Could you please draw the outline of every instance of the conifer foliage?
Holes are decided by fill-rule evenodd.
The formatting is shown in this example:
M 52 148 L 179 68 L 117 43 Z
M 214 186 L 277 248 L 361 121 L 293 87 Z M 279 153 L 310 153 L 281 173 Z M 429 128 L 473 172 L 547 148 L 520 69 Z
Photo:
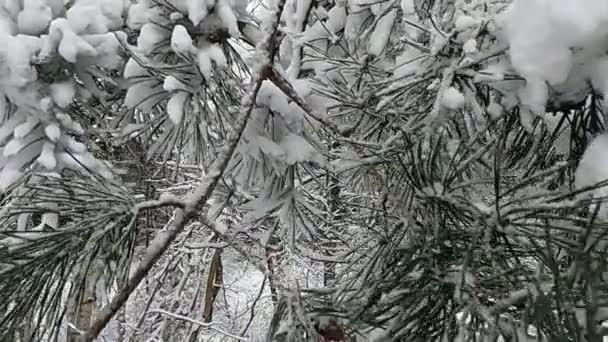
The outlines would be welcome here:
M 75 0 L 0 0 L 0 325 L 0 341 L 93 341 L 99 338 L 124 341 L 195 341 L 199 340 L 298 341 L 600 341 L 607 334 L 608 306 L 606 285 L 608 146 L 604 97 L 608 90 L 608 4 L 601 0 Z M 230 313 L 229 273 L 247 265 L 253 293 L 243 315 Z

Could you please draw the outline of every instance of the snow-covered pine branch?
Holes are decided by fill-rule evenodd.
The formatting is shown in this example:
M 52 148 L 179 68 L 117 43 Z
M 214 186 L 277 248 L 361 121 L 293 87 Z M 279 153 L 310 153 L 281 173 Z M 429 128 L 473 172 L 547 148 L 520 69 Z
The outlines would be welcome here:
M 605 121 L 607 5 L 601 0 L 350 0 L 338 1 L 154 0 L 122 1 L 0 0 L 0 185 L 4 201 L 0 219 L 0 337 L 11 340 L 70 339 L 85 330 L 90 341 L 105 327 L 114 340 L 215 338 L 202 322 L 202 308 L 221 324 L 223 334 L 252 339 L 266 334 L 268 340 L 306 341 L 313 338 L 374 340 L 487 341 L 514 336 L 550 340 L 586 335 L 593 341 L 606 331 L 595 327 L 605 319 L 604 286 L 606 155 Z M 240 277 L 235 270 L 246 269 L 251 279 L 244 297 L 231 293 L 231 284 L 222 281 L 209 304 L 204 297 L 208 257 L 222 254 L 225 279 Z M 243 307 L 242 297 L 264 309 Z
M 247 95 L 243 98 L 240 109 L 241 113 L 237 125 L 234 129 L 221 152 L 211 165 L 207 174 L 201 181 L 199 187 L 184 201 L 184 208 L 177 211 L 175 221 L 172 228 L 167 231 L 159 233 L 146 252 L 137 269 L 133 272 L 125 286 L 121 289 L 107 306 L 102 309 L 84 337 L 86 341 L 93 341 L 110 320 L 124 304 L 129 296 L 146 275 L 158 259 L 192 219 L 199 215 L 204 204 L 210 199 L 217 184 L 223 175 L 248 123 L 254 108 L 255 100 L 261 87 L 261 83 L 268 77 L 268 70 L 272 68 L 272 64 L 276 50 L 274 39 L 277 31 L 280 14 L 282 13 L 284 2 L 279 0 L 273 9 L 273 13 L 262 25 L 264 36 L 260 43 L 256 46 L 256 65 Z

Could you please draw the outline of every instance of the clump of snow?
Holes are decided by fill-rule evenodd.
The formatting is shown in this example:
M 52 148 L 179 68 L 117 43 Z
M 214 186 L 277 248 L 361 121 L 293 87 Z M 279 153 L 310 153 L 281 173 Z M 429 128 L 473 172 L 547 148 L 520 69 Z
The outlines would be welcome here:
M 181 25 L 176 25 L 173 30 L 171 38 L 171 47 L 175 53 L 180 54 L 185 54 L 191 52 L 194 48 L 192 39 L 190 35 L 185 27 Z
M 126 22 L 128 27 L 135 30 L 140 30 L 147 23 L 153 22 L 158 22 L 161 16 L 161 9 L 157 6 L 152 7 L 148 0 L 139 0 L 138 2 L 130 6 L 128 11 L 127 22 Z
M 479 20 L 469 15 L 464 14 L 460 13 L 457 17 L 454 23 L 456 31 L 463 31 L 468 29 L 474 27 L 479 24 Z
M 113 69 L 119 69 L 124 63 L 123 58 L 120 53 L 122 49 L 121 43 L 126 43 L 127 39 L 126 33 L 122 32 L 109 32 L 102 34 L 88 35 L 83 37 L 85 41 L 91 45 L 96 51 L 96 64 L 103 67 Z
M 382 16 L 378 22 L 375 28 L 370 37 L 369 42 L 368 52 L 375 56 L 380 56 L 382 53 L 389 39 L 395 20 L 397 17 L 397 10 L 392 10 L 387 14 Z
M 94 56 L 98 53 L 91 45 L 73 31 L 69 22 L 64 18 L 59 18 L 52 21 L 49 28 L 49 34 L 44 39 L 41 55 L 52 55 L 55 50 L 67 61 L 75 64 L 78 56 Z
M 575 189 L 581 189 L 593 186 L 601 182 L 608 180 L 608 135 L 602 134 L 593 139 L 586 149 L 580 161 L 575 174 Z M 592 191 L 593 197 L 603 197 L 608 196 L 608 186 L 603 186 Z M 604 204 L 600 210 L 600 216 L 605 219 L 608 219 L 608 210 Z
M 77 34 L 96 34 L 108 32 L 108 21 L 102 13 L 98 2 L 97 4 L 82 0 L 77 2 L 67 11 L 66 16 L 72 30 Z
M 159 92 L 159 87 L 152 81 L 142 81 L 135 84 L 129 87 L 126 94 L 124 102 L 128 108 L 133 108 L 137 107 L 143 110 L 151 110 L 151 108 L 156 102 L 156 96 Z
M 584 82 L 571 83 L 571 73 L 584 73 L 575 79 L 590 78 L 599 70 L 592 68 L 579 68 L 575 65 L 588 65 L 598 58 L 602 58 L 605 50 L 604 38 L 608 32 L 608 2 L 600 0 L 585 0 L 581 1 L 563 0 L 548 1 L 534 0 L 515 0 L 510 6 L 502 19 L 504 24 L 504 32 L 510 46 L 509 53 L 512 64 L 516 71 L 526 79 L 527 85 L 520 95 L 522 103 L 536 113 L 542 113 L 548 98 L 546 85 L 579 88 Z M 607 74 L 602 72 L 600 78 L 606 79 Z
M 189 98 L 189 94 L 185 92 L 177 92 L 172 95 L 167 104 L 167 113 L 169 117 L 173 124 L 178 125 L 181 121 L 183 117 L 184 113 L 184 109 L 186 102 Z
M 211 77 L 212 65 L 210 56 L 207 49 L 200 49 L 197 54 L 197 64 L 199 68 L 205 79 L 210 79 Z
M 209 56 L 210 60 L 214 62 L 218 68 L 222 68 L 226 67 L 227 63 L 227 61 L 223 51 L 217 44 L 210 44 L 205 48 L 204 49 L 206 54 Z
M 15 138 L 20 139 L 24 138 L 27 135 L 37 126 L 39 122 L 38 118 L 34 117 L 28 117 L 26 121 L 16 127 L 15 128 L 13 134 Z
M 15 138 L 8 142 L 4 148 L 3 154 L 6 158 L 7 157 L 17 154 L 25 145 L 25 141 L 24 143 L 23 139 L 19 139 Z
M 188 17 L 192 23 L 196 26 L 206 17 L 208 13 L 206 0 L 186 0 L 187 7 Z
M 4 190 L 19 178 L 35 162 L 45 169 L 58 170 L 68 167 L 82 169 L 82 165 L 73 163 L 74 158 L 84 162 L 89 171 L 96 171 L 108 175 L 103 165 L 88 152 L 85 145 L 76 141 L 70 134 L 84 134 L 83 128 L 62 111 L 78 96 L 85 97 L 98 90 L 93 78 L 88 72 L 92 65 L 115 69 L 122 65 L 121 57 L 118 53 L 121 48 L 121 40 L 126 42 L 126 34 L 108 31 L 123 27 L 123 15 L 130 1 L 124 0 L 73 0 L 68 7 L 63 0 L 5 0 L 0 7 L 0 58 L 3 66 L 0 70 L 0 93 L 2 97 L 2 116 L 7 110 L 6 102 L 15 109 L 11 118 L 4 118 L 0 127 L 0 139 L 3 144 L 0 162 L 0 189 Z M 65 69 L 69 74 L 56 79 L 55 74 L 46 72 L 45 64 L 57 63 L 57 59 L 62 59 L 73 66 Z M 60 156 L 66 148 L 72 155 L 72 162 L 64 161 Z M 132 67 L 128 73 L 134 74 L 141 73 Z M 58 142 L 63 149 L 55 149 Z M 43 68 L 33 67 L 41 64 Z
M 239 37 L 239 32 L 237 19 L 234 13 L 227 0 L 218 0 L 218 2 L 216 5 L 215 10 L 221 20 L 223 24 L 227 29 L 229 33 L 232 37 Z
M 74 83 L 71 79 L 67 81 L 59 82 L 54 83 L 49 86 L 51 95 L 51 97 L 57 106 L 61 108 L 65 108 L 71 103 L 74 98 L 76 91 Z
M 42 166 L 49 170 L 55 169 L 57 162 L 55 158 L 55 144 L 50 142 L 44 142 L 40 155 L 37 160 Z
M 51 124 L 45 127 L 45 133 L 48 138 L 52 141 L 54 142 L 58 140 L 60 136 L 61 133 L 59 127 L 55 124 Z
M 487 107 L 486 110 L 492 119 L 498 119 L 503 113 L 503 109 L 501 105 L 495 102 L 491 102 Z
M 22 176 L 23 174 L 24 173 L 17 168 L 13 168 L 5 167 L 0 172 L 0 191 L 4 191 L 8 188 L 14 183 L 18 181 Z
M 44 0 L 23 0 L 23 10 L 17 15 L 17 26 L 20 33 L 31 35 L 37 35 L 42 33 L 47 29 L 49 24 L 53 17 L 53 14 L 51 9 Z
M 289 134 L 280 141 L 280 145 L 284 151 L 286 160 L 285 160 L 288 165 L 291 165 L 297 162 L 314 161 L 322 163 L 323 161 L 319 153 L 307 140 L 302 137 L 298 135 L 293 134 Z
M 125 65 L 123 73 L 123 78 L 127 79 L 135 77 L 147 75 L 147 73 L 146 69 L 141 66 L 137 61 L 137 60 L 133 58 L 129 58 L 129 59 Z
M 186 85 L 170 74 L 169 76 L 165 77 L 165 79 L 163 85 L 163 89 L 166 91 L 186 90 L 187 89 Z
M 478 52 L 477 45 L 477 41 L 474 39 L 468 39 L 463 46 L 463 51 L 468 54 L 473 54 L 477 52 Z
M 184 17 L 183 13 L 179 12 L 172 12 L 169 17 L 172 22 L 175 22 L 183 18 Z
M 158 44 L 165 40 L 168 36 L 168 32 L 164 29 L 152 23 L 145 23 L 142 27 L 139 35 L 137 39 L 137 46 L 138 50 L 144 54 L 148 54 L 152 52 Z
M 454 110 L 461 108 L 465 102 L 465 98 L 463 94 L 453 86 L 444 90 L 441 96 L 441 104 L 445 107 L 449 109 Z
M 401 0 L 400 6 L 404 14 L 411 14 L 415 13 L 415 5 L 414 0 Z

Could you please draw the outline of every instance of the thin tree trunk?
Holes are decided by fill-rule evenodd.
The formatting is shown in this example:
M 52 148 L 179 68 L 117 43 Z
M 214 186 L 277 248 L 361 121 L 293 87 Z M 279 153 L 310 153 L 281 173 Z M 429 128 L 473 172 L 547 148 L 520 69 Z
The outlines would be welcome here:
M 271 295 L 272 301 L 276 308 L 278 301 L 278 295 L 276 287 L 275 277 L 276 271 L 276 262 L 277 264 L 276 256 L 269 247 L 265 247 L 265 255 L 267 263 L 268 270 L 269 272 L 268 279 Z
M 218 294 L 223 284 L 223 267 L 221 257 L 222 249 L 216 249 L 211 261 L 209 273 L 208 275 L 205 293 L 203 313 L 203 321 L 207 323 L 211 322 L 213 318 L 213 307 Z

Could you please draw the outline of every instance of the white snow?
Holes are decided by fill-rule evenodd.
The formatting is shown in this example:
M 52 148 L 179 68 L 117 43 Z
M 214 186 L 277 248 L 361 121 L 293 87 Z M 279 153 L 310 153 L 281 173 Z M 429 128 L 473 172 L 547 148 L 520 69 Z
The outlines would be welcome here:
M 45 133 L 46 135 L 51 141 L 56 142 L 59 138 L 61 134 L 61 132 L 58 125 L 54 124 L 50 124 L 45 127 Z
M 5 166 L 0 173 L 0 191 L 5 191 L 23 175 L 23 172 L 18 169 L 10 168 L 9 168 Z
M 7 157 L 17 154 L 24 146 L 25 144 L 24 140 L 16 138 L 9 141 L 4 148 L 3 153 L 4 156 Z
M 169 92 L 179 90 L 187 90 L 187 88 L 185 84 L 170 74 L 169 76 L 165 77 L 164 83 L 163 84 L 163 88 L 164 90 Z
M 89 56 L 95 56 L 97 52 L 92 46 L 74 32 L 68 22 L 65 18 L 59 18 L 52 21 L 49 28 L 49 34 L 44 41 L 43 54 L 47 54 L 52 55 L 55 48 L 63 58 L 69 62 L 75 63 L 78 55 Z
M 54 83 L 49 86 L 51 97 L 57 106 L 61 108 L 65 108 L 71 103 L 74 98 L 76 91 L 74 82 L 71 80 L 67 80 L 69 81 L 57 82 Z
M 66 12 L 66 17 L 73 32 L 77 34 L 99 34 L 108 32 L 108 20 L 103 15 L 99 6 L 99 3 L 94 3 L 80 0 L 82 1 L 76 1 L 74 5 Z M 105 2 L 111 0 L 103 0 Z
M 313 90 L 312 91 L 311 83 L 309 80 L 305 79 L 297 79 L 292 81 L 291 82 L 292 86 L 297 94 L 304 99 L 311 95 Z
M 128 11 L 127 22 L 127 26 L 132 29 L 137 30 L 141 29 L 143 25 L 147 23 L 149 19 L 148 14 L 151 8 L 143 1 L 139 1 L 139 2 L 130 6 Z
M 184 18 L 184 14 L 180 12 L 172 12 L 169 17 L 171 21 L 171 22 L 175 22 L 183 18 Z
M 185 92 L 177 92 L 172 95 L 167 104 L 167 113 L 170 119 L 175 125 L 179 125 L 183 117 L 184 113 L 185 102 L 189 99 L 189 94 Z
M 414 0 L 401 0 L 401 8 L 405 15 L 410 14 L 416 13 L 415 12 L 415 4 Z
M 199 68 L 205 79 L 210 79 L 211 77 L 212 66 L 211 59 L 208 53 L 208 49 L 200 49 L 197 54 L 197 64 Z
M 503 109 L 501 105 L 495 102 L 491 102 L 487 107 L 486 110 L 492 119 L 498 119 L 503 113 Z
M 153 106 L 155 102 L 154 94 L 158 93 L 159 90 L 156 86 L 153 81 L 141 81 L 129 87 L 126 94 L 124 102 L 128 108 L 133 108 L 137 107 L 143 110 L 151 110 L 151 106 Z
M 65 136 L 60 139 L 62 144 L 68 148 L 71 151 L 78 154 L 82 154 L 86 152 L 87 150 L 86 145 L 80 142 L 76 141 L 70 137 L 69 136 Z
M 477 45 L 477 41 L 474 39 L 468 39 L 463 45 L 463 51 L 468 54 L 473 54 L 477 52 L 478 52 Z
M 234 13 L 229 5 L 227 0 L 219 0 L 215 7 L 215 11 L 221 20 L 223 24 L 228 30 L 229 34 L 233 37 L 239 37 L 239 32 L 237 19 Z
M 576 189 L 580 189 L 594 185 L 600 182 L 608 180 L 608 135 L 602 134 L 593 139 L 586 149 L 575 173 L 575 185 Z M 591 192 L 596 197 L 601 197 L 608 196 L 608 186 L 604 186 Z M 600 210 L 600 214 L 604 219 L 608 219 L 608 211 L 605 205 Z
M 26 122 L 23 123 L 14 128 L 14 137 L 18 139 L 22 139 L 23 138 L 33 130 L 39 123 L 39 121 L 37 117 L 35 117 L 31 116 L 27 118 Z
M 168 34 L 167 31 L 152 23 L 145 23 L 142 27 L 139 35 L 137 41 L 137 46 L 138 50 L 145 54 L 151 53 L 158 44 L 167 38 Z
M 42 147 L 40 155 L 37 160 L 40 164 L 48 170 L 52 170 L 56 168 L 57 163 L 54 152 L 55 148 L 55 144 L 50 142 L 45 142 Z
M 186 0 L 188 15 L 188 17 L 192 23 L 196 26 L 206 17 L 208 13 L 206 0 Z
M 205 52 L 209 57 L 211 61 L 215 62 L 216 66 L 221 69 L 227 66 L 227 61 L 223 51 L 219 45 L 215 44 L 210 44 L 205 48 Z
M 129 59 L 125 65 L 123 73 L 123 77 L 127 79 L 135 77 L 147 75 L 147 73 L 146 69 L 141 66 L 134 58 L 129 58 Z
M 124 43 L 128 40 L 125 32 L 109 32 L 108 33 L 83 36 L 83 39 L 92 46 L 96 50 L 97 54 L 95 61 L 97 65 L 112 69 L 118 69 L 124 64 L 124 58 L 118 53 L 122 50 L 121 41 Z
M 182 25 L 176 25 L 173 30 L 171 38 L 171 46 L 174 52 L 178 54 L 185 54 L 191 52 L 194 48 L 192 39 L 186 28 Z
M 284 151 L 287 164 L 291 165 L 297 162 L 312 161 L 321 161 L 319 152 L 305 139 L 298 135 L 292 134 L 288 134 L 279 143 L 281 147 Z
M 513 66 L 518 73 L 525 77 L 529 85 L 524 91 L 522 102 L 538 113 L 543 111 L 547 96 L 542 84 L 546 82 L 553 86 L 560 85 L 569 88 L 566 82 L 570 82 L 570 73 L 576 73 L 581 78 L 591 78 L 594 69 L 574 68 L 577 64 L 587 65 L 604 54 L 603 40 L 608 31 L 608 2 L 601 0 L 583 0 L 579 1 L 567 0 L 544 1 L 540 0 L 515 0 L 503 17 L 505 35 L 510 45 L 509 53 Z M 580 88 L 581 81 L 571 85 Z
M 17 26 L 20 33 L 31 35 L 37 35 L 44 32 L 48 27 L 53 17 L 53 14 L 51 9 L 44 0 L 23 0 L 23 9 L 19 14 L 17 18 Z
M 396 18 L 397 18 L 397 10 L 392 10 L 387 14 L 381 17 L 376 26 L 369 39 L 369 43 L 368 52 L 375 56 L 380 56 L 385 48 L 387 42 L 389 38 Z
M 452 110 L 455 110 L 460 108 L 463 106 L 465 99 L 463 94 L 458 90 L 454 87 L 449 87 L 444 90 L 442 95 L 441 102 L 442 105 Z
M 461 15 L 458 15 L 455 21 L 455 29 L 458 31 L 463 31 L 475 26 L 478 25 L 479 21 L 475 18 L 471 16 L 463 14 L 459 14 Z

